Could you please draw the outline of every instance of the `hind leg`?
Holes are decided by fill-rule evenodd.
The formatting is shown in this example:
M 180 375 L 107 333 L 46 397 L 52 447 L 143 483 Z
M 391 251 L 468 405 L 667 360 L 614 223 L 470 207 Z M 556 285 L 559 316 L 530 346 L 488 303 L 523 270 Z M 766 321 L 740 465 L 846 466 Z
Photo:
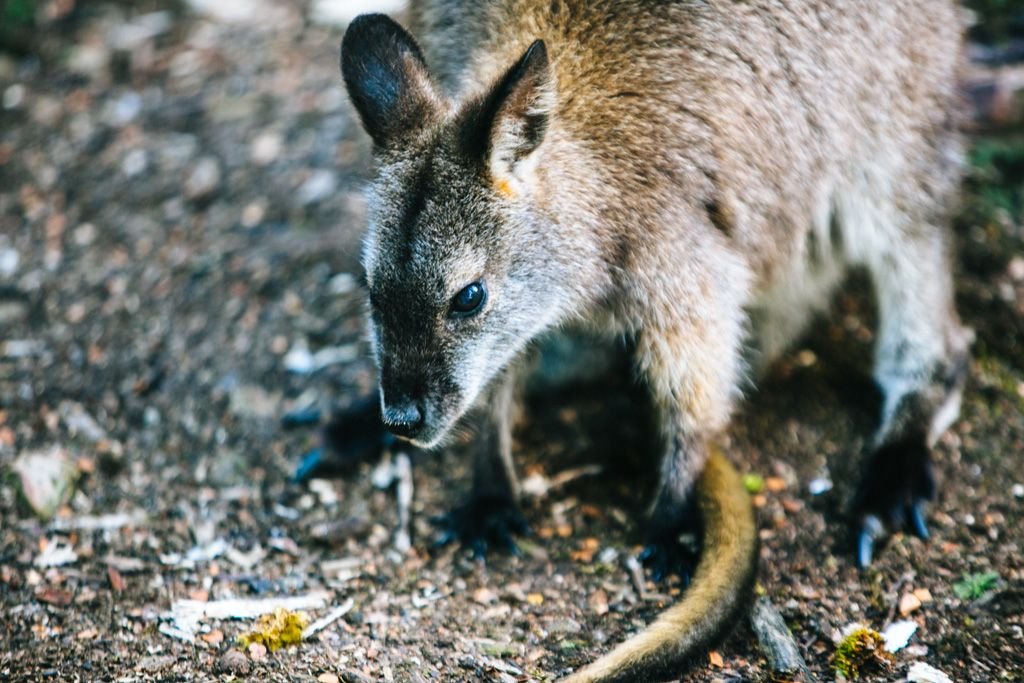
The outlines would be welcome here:
M 880 318 L 875 355 L 874 377 L 884 394 L 883 416 L 853 504 L 860 529 L 858 540 L 858 562 L 862 567 L 871 563 L 874 543 L 887 528 L 894 530 L 908 529 L 923 539 L 929 536 L 922 506 L 936 495 L 930 452 L 936 441 L 959 414 L 961 396 L 966 377 L 971 331 L 961 326 L 954 304 L 945 230 L 928 225 L 885 241 L 885 250 L 867 262 L 876 288 Z

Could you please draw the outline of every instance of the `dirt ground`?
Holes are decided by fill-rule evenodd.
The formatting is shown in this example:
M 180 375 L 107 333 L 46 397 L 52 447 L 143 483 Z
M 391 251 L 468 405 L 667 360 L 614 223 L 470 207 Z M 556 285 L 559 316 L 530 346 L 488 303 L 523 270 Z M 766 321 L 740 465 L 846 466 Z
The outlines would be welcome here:
M 290 479 L 303 454 L 320 445 L 316 424 L 285 429 L 283 414 L 312 407 L 327 415 L 372 390 L 374 377 L 361 331 L 357 254 L 365 209 L 359 190 L 368 170 L 368 145 L 349 108 L 337 70 L 340 28 L 311 21 L 303 4 L 257 2 L 241 20 L 201 16 L 153 3 L 84 3 L 31 39 L 32 53 L 0 52 L 0 665 L 0 679 L 12 681 L 288 680 L 303 681 L 551 680 L 592 659 L 652 619 L 681 588 L 648 584 L 642 599 L 624 561 L 638 550 L 651 461 L 642 395 L 623 378 L 532 398 L 516 437 L 518 463 L 536 486 L 585 465 L 603 469 L 528 498 L 524 509 L 536 535 L 524 543 L 522 558 L 496 554 L 484 566 L 456 548 L 433 549 L 431 521 L 469 489 L 463 450 L 413 457 L 412 550 L 395 550 L 396 491 L 373 486 L 385 469 L 368 463 L 340 478 L 299 485 Z M 932 540 L 895 536 L 869 572 L 856 571 L 845 513 L 861 454 L 878 413 L 878 396 L 868 376 L 874 312 L 862 279 L 855 277 L 830 314 L 750 394 L 729 437 L 728 453 L 744 472 L 762 475 L 766 486 L 756 497 L 762 545 L 758 582 L 783 614 L 813 672 L 830 681 L 836 634 L 853 621 L 878 629 L 905 617 L 919 627 L 890 669 L 866 674 L 865 680 L 900 680 L 912 662 L 925 662 L 959 681 L 1024 681 L 1024 128 L 978 131 L 957 236 L 958 302 L 964 319 L 978 334 L 962 418 L 936 449 L 942 493 L 930 513 Z M 191 644 L 169 635 L 166 615 L 176 601 L 304 595 L 327 590 L 327 608 L 352 600 L 352 610 L 305 643 L 274 652 L 225 657 L 249 622 L 210 620 Z M 44 461 L 70 461 L 76 483 L 51 522 L 36 518 L 24 499 L 14 463 L 34 454 Z M 715 653 L 682 678 L 686 681 L 768 680 L 766 662 L 749 627 L 743 622 Z M 954 590 L 965 574 L 998 573 L 970 597 Z

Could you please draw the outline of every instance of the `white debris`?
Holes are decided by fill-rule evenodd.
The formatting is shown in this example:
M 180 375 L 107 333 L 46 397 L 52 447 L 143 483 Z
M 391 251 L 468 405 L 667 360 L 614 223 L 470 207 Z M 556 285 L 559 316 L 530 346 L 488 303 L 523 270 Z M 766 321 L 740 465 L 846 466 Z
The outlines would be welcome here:
M 332 365 L 350 363 L 358 358 L 359 350 L 357 344 L 325 347 L 314 353 L 310 351 L 304 340 L 299 340 L 292 347 L 285 356 L 283 360 L 286 370 L 297 374 L 306 375 L 314 373 Z
M 829 491 L 833 488 L 833 483 L 830 479 L 823 477 L 813 479 L 809 482 L 808 487 L 809 493 L 814 496 L 820 495 Z
M 350 611 L 354 605 L 354 601 L 350 598 L 344 603 L 336 607 L 323 617 L 315 621 L 304 629 L 302 633 L 302 639 L 307 639 L 332 624 Z
M 284 357 L 283 362 L 286 370 L 293 373 L 300 374 L 311 374 L 314 370 L 314 363 L 313 356 L 304 340 L 298 340 L 292 347 Z
M 161 618 L 165 623 L 161 625 L 160 631 L 166 635 L 191 642 L 199 632 L 201 622 L 205 620 L 232 619 L 253 619 L 280 609 L 291 611 L 321 609 L 326 606 L 331 593 L 320 591 L 301 596 L 282 598 L 254 599 L 229 599 L 205 602 L 196 600 L 178 600 L 173 603 L 170 612 L 163 614 Z
M 140 526 L 146 523 L 147 519 L 145 511 L 141 510 L 135 510 L 130 512 L 117 513 L 95 516 L 91 515 L 74 517 L 69 519 L 56 519 L 50 525 L 53 529 L 63 531 L 72 530 L 89 531 L 118 529 L 133 526 Z
M 81 435 L 90 441 L 95 443 L 107 438 L 107 433 L 85 409 L 80 403 L 69 401 L 62 401 L 57 409 L 64 423 L 72 435 Z
M 580 478 L 588 476 L 596 476 L 602 472 L 602 467 L 597 464 L 564 470 L 550 478 L 548 478 L 538 472 L 530 476 L 521 483 L 521 492 L 528 497 L 541 498 L 547 495 L 552 491 L 560 488 Z
M 41 552 L 32 563 L 39 568 L 47 568 L 61 566 L 76 562 L 78 558 L 77 553 L 73 550 L 72 545 L 58 542 L 49 542 L 44 547 Z
M 185 556 L 178 564 L 189 566 L 197 562 L 208 562 L 222 555 L 229 547 L 227 542 L 222 538 L 217 538 L 208 544 L 194 547 L 187 552 Z
M 326 507 L 332 507 L 337 505 L 339 501 L 337 493 L 332 482 L 324 479 L 313 479 L 308 482 L 308 487 L 312 492 L 316 494 L 320 501 L 320 503 Z
M 342 272 L 333 276 L 329 281 L 327 285 L 327 292 L 332 295 L 338 296 L 348 294 L 354 291 L 358 288 L 358 281 L 356 277 L 350 273 Z
M 414 492 L 414 488 L 411 461 L 407 453 L 401 452 L 395 456 L 394 472 L 397 480 L 396 493 L 398 513 L 398 526 L 395 533 L 394 542 L 394 547 L 399 553 L 407 554 L 411 547 L 410 525 L 411 521 L 411 508 Z
M 907 679 L 908 683 L 953 683 L 952 679 L 945 673 L 929 665 L 922 662 L 916 662 L 910 666 L 907 675 Z
M 169 12 L 163 11 L 158 11 L 140 15 L 129 22 L 115 26 L 108 32 L 108 42 L 115 50 L 132 51 L 137 49 L 147 42 L 167 31 L 172 27 L 172 18 Z
M 403 11 L 407 4 L 406 0 L 313 0 L 311 10 L 311 18 L 314 22 L 329 25 L 345 25 L 360 14 L 373 12 L 396 13 Z
M 881 634 L 884 641 L 884 646 L 886 650 L 893 653 L 897 652 L 907 646 L 911 638 L 919 626 L 913 621 L 907 620 L 892 622 Z
M 18 268 L 20 260 L 20 255 L 18 251 L 12 248 L 5 247 L 0 249 L 0 276 L 5 277 L 9 277 L 14 275 Z
M 45 351 L 45 345 L 42 341 L 33 339 L 15 339 L 4 342 L 0 347 L 0 356 L 13 359 L 23 358 L 40 355 Z
M 270 164 L 279 156 L 283 146 L 283 141 L 281 135 L 275 132 L 270 131 L 266 131 L 259 134 L 252 142 L 250 146 L 250 158 L 256 165 L 263 166 Z
M 247 552 L 243 552 L 233 547 L 227 548 L 224 554 L 228 560 L 246 571 L 250 570 L 258 564 L 267 554 L 260 545 L 256 545 Z
M 1024 484 L 1017 483 L 1012 486 L 1011 491 L 1015 498 L 1024 498 Z

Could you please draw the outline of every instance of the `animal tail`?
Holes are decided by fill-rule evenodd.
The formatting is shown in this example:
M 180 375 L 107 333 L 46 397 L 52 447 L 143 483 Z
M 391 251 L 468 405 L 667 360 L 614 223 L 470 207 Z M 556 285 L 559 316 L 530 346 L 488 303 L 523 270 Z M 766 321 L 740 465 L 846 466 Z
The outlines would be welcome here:
M 758 549 L 757 532 L 752 503 L 738 472 L 717 448 L 713 449 L 696 489 L 698 507 L 703 526 L 702 555 L 691 583 L 680 601 L 661 614 L 653 624 L 586 667 L 564 679 L 561 683 L 598 683 L 651 681 L 678 678 L 682 668 L 731 629 L 746 603 L 755 579 Z

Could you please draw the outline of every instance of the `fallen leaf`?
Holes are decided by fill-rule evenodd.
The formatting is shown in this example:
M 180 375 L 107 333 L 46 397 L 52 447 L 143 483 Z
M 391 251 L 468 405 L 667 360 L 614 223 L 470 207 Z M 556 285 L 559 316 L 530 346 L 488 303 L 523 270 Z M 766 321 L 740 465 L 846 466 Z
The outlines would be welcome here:
M 716 668 L 724 668 L 724 660 L 722 656 L 719 652 L 715 651 L 710 651 L 708 654 L 709 664 Z
M 69 591 L 54 587 L 46 587 L 36 591 L 35 598 L 41 602 L 58 606 L 68 606 L 71 602 L 74 595 Z
M 116 593 L 120 593 L 124 591 L 126 586 L 126 583 L 121 573 L 112 565 L 108 565 L 107 570 L 108 579 L 112 590 Z

